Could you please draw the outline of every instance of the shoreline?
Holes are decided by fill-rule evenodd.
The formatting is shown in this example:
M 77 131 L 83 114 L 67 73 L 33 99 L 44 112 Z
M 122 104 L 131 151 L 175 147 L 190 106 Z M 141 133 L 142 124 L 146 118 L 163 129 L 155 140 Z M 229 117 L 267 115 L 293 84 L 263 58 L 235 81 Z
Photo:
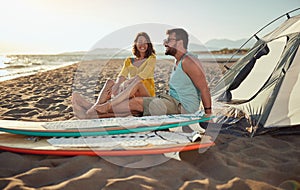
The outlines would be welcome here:
M 17 78 L 35 74 L 41 72 L 45 72 L 50 70 L 54 70 L 62 67 L 78 63 L 83 61 L 68 61 L 65 63 L 61 63 L 61 65 L 58 65 L 54 63 L 48 64 L 46 64 L 34 63 L 37 60 L 33 60 L 33 66 L 13 63 L 12 64 L 11 66 L 3 67 L 5 68 L 0 68 L 0 74 L 1 74 L 0 78 L 0 82 L 10 80 Z M 207 58 L 201 58 L 200 61 L 208 63 L 225 63 L 223 64 L 229 63 L 236 62 L 238 58 L 234 58 L 230 60 L 230 57 L 227 58 L 223 57 L 224 58 L 216 57 Z M 100 61 L 107 60 L 105 61 L 114 60 L 124 60 L 124 58 L 105 58 L 101 59 L 99 59 Z M 159 56 L 157 60 L 162 61 L 167 60 L 171 60 L 173 59 L 161 58 L 160 60 Z M 35 55 L 31 55 L 29 56 L 33 56 Z M 94 60 L 92 61 L 96 61 L 98 60 Z

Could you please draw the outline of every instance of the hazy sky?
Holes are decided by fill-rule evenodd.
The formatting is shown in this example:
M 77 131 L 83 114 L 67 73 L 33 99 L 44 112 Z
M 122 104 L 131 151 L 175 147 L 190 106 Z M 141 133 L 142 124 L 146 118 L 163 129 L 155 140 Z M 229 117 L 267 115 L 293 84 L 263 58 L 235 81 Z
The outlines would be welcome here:
M 166 24 L 173 26 L 185 28 L 191 34 L 204 43 L 211 39 L 218 38 L 218 39 L 225 38 L 233 40 L 250 37 L 254 33 L 260 28 L 277 17 L 293 9 L 300 7 L 300 0 L 153 0 L 149 1 L 135 0 L 21 0 L 0 0 L 0 54 L 9 53 L 58 53 L 71 51 L 88 50 L 98 41 L 116 31 L 133 25 L 149 23 Z

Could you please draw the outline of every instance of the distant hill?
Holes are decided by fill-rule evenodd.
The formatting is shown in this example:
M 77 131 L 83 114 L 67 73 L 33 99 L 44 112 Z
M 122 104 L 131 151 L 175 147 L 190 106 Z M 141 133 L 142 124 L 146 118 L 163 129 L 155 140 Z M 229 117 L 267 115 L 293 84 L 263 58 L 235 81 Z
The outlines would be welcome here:
M 236 49 L 240 48 L 242 44 L 243 44 L 248 40 L 246 39 L 235 40 L 223 39 L 212 39 L 205 43 L 205 45 L 208 49 L 213 50 L 218 50 L 226 48 L 231 49 Z M 251 40 L 242 48 L 245 49 L 250 48 L 254 45 L 255 41 L 256 40 Z
M 94 49 L 89 51 L 83 51 L 67 52 L 59 54 L 61 55 L 88 55 L 86 54 L 91 55 L 108 55 L 123 54 L 130 55 L 131 53 L 131 51 L 125 49 L 113 48 L 96 48 L 98 49 Z
M 239 49 L 242 44 L 246 41 L 246 39 L 242 39 L 234 41 L 233 40 L 225 39 L 214 39 L 205 43 L 204 45 L 200 44 L 193 43 L 191 42 L 188 46 L 188 50 L 191 52 L 201 52 L 216 51 L 226 49 Z M 88 55 L 109 56 L 114 56 L 118 55 L 129 56 L 132 54 L 131 49 L 109 48 L 97 48 L 92 50 L 86 51 L 81 51 L 67 52 L 59 54 L 60 55 L 79 55 L 83 56 Z M 164 45 L 162 44 L 153 44 L 157 55 L 164 55 L 165 49 Z M 254 43 L 254 39 L 253 41 L 248 42 L 245 47 L 242 48 L 245 49 L 252 47 Z
M 205 46 L 200 44 L 190 43 L 188 46 L 188 51 L 193 52 L 201 52 L 205 51 L 204 52 L 208 51 L 208 50 Z M 164 54 L 165 53 L 165 49 L 166 49 L 164 45 L 160 44 L 155 44 L 154 47 L 155 50 L 158 55 L 160 54 Z
M 75 51 L 73 52 L 64 52 L 57 55 L 85 55 L 86 53 L 86 51 Z

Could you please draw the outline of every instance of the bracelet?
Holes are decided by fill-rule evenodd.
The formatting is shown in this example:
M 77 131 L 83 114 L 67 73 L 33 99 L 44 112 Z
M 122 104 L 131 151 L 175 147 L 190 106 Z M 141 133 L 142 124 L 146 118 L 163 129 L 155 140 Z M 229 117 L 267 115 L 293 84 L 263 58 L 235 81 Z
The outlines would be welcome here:
M 211 110 L 213 108 L 210 107 L 206 107 L 208 108 L 204 107 L 204 110 Z

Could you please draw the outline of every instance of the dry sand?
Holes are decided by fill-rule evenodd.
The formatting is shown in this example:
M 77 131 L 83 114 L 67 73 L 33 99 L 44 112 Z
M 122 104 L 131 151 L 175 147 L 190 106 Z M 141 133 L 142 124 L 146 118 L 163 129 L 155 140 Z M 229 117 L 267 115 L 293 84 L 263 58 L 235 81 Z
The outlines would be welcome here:
M 140 161 L 159 159 L 160 156 L 107 158 L 82 156 L 69 157 L 19 154 L 4 151 L 0 153 L 0 189 L 121 189 L 300 189 L 300 143 L 297 135 L 274 136 L 264 135 L 251 138 L 220 134 L 215 141 L 216 145 L 201 154 L 196 151 L 185 152 L 181 154 L 182 161 L 171 159 L 158 165 L 144 168 L 131 168 L 136 163 Z M 122 60 L 112 60 L 108 63 L 101 61 L 87 62 L 29 76 L 7 81 L 0 83 L 1 88 L 0 97 L 0 119 L 11 119 L 41 121 L 52 121 L 74 119 L 70 98 L 73 90 L 79 91 L 93 102 L 106 79 L 115 77 L 122 64 Z M 172 67 L 172 61 L 159 61 L 155 72 L 156 88 L 158 94 L 167 89 L 168 75 Z M 216 64 L 204 63 L 210 85 L 213 86 L 214 82 L 221 76 L 221 71 Z M 122 166 L 111 163 L 112 159 L 123 163 Z M 98 69 L 101 64 L 101 74 L 97 75 Z

